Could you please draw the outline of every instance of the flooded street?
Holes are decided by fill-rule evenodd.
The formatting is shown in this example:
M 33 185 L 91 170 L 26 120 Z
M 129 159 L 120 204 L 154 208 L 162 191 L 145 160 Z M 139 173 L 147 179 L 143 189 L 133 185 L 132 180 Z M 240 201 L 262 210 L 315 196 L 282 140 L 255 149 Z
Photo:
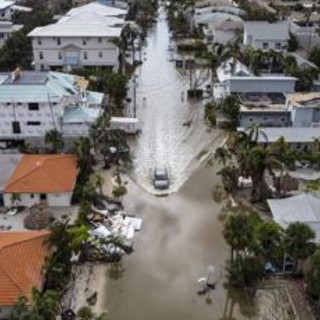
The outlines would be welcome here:
M 188 102 L 186 98 L 189 81 L 189 77 L 184 70 L 176 70 L 174 62 L 168 62 L 171 54 L 168 50 L 170 44 L 170 35 L 166 18 L 162 8 L 160 8 L 158 21 L 149 32 L 143 54 L 144 60 L 142 66 L 137 69 L 137 116 L 141 125 L 142 133 L 131 146 L 134 159 L 134 169 L 132 173 L 133 179 L 141 186 L 151 192 L 155 191 L 151 184 L 153 171 L 156 166 L 167 167 L 171 182 L 170 192 L 177 191 L 189 176 L 195 164 L 199 162 L 199 155 L 205 148 L 211 144 L 218 134 L 214 129 L 209 131 L 204 124 L 202 102 Z M 189 126 L 183 125 L 188 122 Z
M 213 140 L 218 144 L 223 140 L 224 136 L 213 130 L 208 132 L 204 124 L 201 103 L 190 104 L 185 101 L 188 79 L 177 71 L 173 63 L 168 61 L 169 32 L 165 16 L 162 12 L 157 23 L 151 31 L 147 41 L 146 60 L 138 71 L 137 99 L 138 103 L 137 115 L 142 124 L 142 133 L 132 145 L 134 157 L 134 168 L 128 179 L 128 193 L 125 198 L 125 206 L 128 213 L 135 214 L 143 219 L 142 231 L 135 238 L 134 251 L 132 255 L 125 257 L 120 265 L 110 266 L 105 298 L 106 304 L 111 320 L 180 320 L 247 319 L 239 310 L 238 297 L 244 307 L 245 296 L 233 293 L 224 288 L 225 262 L 229 255 L 229 249 L 224 242 L 221 232 L 223 226 L 219 220 L 220 205 L 213 201 L 212 192 L 219 179 L 215 173 L 218 169 L 201 161 L 201 156 L 213 150 Z M 151 183 L 151 171 L 156 166 L 164 166 L 168 168 L 172 185 L 169 196 L 165 197 L 156 197 Z M 215 290 L 210 292 L 209 300 L 197 294 L 199 288 L 198 279 L 207 275 L 208 265 L 215 265 L 218 282 Z M 187 121 L 193 122 L 189 128 L 182 125 Z M 184 102 L 180 97 L 184 90 Z

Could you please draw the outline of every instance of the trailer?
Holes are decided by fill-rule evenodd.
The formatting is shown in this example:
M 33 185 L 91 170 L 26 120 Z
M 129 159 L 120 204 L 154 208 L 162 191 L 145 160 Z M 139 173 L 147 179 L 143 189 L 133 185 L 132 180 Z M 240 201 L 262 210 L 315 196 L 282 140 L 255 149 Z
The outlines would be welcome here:
M 139 123 L 137 118 L 121 117 L 111 117 L 110 122 L 110 128 L 114 130 L 122 130 L 127 133 L 130 134 L 137 134 L 141 132 L 140 128 L 139 127 Z

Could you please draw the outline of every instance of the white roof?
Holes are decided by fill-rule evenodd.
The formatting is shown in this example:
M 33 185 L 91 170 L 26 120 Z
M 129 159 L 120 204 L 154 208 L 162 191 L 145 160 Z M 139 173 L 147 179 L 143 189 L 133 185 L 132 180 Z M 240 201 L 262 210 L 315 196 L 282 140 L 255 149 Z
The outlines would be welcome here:
M 130 123 L 134 124 L 138 123 L 138 119 L 136 118 L 120 117 L 111 117 L 110 122 L 113 123 Z
M 265 133 L 258 136 L 258 142 L 265 143 L 266 141 L 265 134 L 267 137 L 267 142 L 270 143 L 277 141 L 281 136 L 289 143 L 309 143 L 313 142 L 315 138 L 320 138 L 320 127 L 264 127 L 260 129 Z M 245 131 L 245 128 L 238 128 L 238 131 Z
M 75 8 L 74 8 L 69 11 L 68 11 L 66 15 L 69 16 L 78 14 L 82 12 L 92 12 L 101 14 L 105 16 L 123 16 L 127 14 L 128 10 L 114 7 L 105 5 L 97 2 L 90 2 L 92 3 Z
M 272 199 L 267 200 L 268 204 L 273 216 L 274 220 L 285 229 L 291 224 L 295 222 L 299 222 L 304 223 L 308 225 L 315 231 L 318 242 L 320 238 L 320 199 L 313 196 L 309 194 L 301 194 L 293 197 L 282 199 Z
M 91 3 L 87 5 L 72 9 L 56 23 L 34 29 L 27 35 L 33 37 L 118 37 L 121 35 L 122 27 L 125 22 L 121 15 L 126 13 L 127 11 L 122 9 L 111 7 L 97 3 Z
M 14 5 L 15 3 L 15 1 L 4 0 L 0 0 L 0 10 L 6 9 L 6 8 Z
M 121 35 L 122 27 L 117 27 L 103 26 L 99 24 L 91 23 L 93 24 L 73 23 L 57 23 L 42 27 L 38 27 L 32 30 L 27 36 L 34 37 L 118 37 Z
M 269 40 L 288 40 L 290 36 L 289 35 L 289 23 L 286 21 L 281 21 L 270 23 L 267 21 L 249 21 L 244 23 L 244 29 L 248 34 L 252 35 L 254 39 Z

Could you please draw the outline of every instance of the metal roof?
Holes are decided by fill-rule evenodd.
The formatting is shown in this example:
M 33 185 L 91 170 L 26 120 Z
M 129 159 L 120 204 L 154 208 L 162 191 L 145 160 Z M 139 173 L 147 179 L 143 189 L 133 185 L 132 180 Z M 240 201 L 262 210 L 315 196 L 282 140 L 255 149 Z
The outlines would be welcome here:
M 284 228 L 287 228 L 291 224 L 295 222 L 299 222 L 304 223 L 310 226 L 315 232 L 318 240 L 320 239 L 320 199 L 309 194 L 301 194 L 293 197 L 282 199 L 273 199 L 267 200 L 268 204 L 273 216 L 274 220 L 280 225 Z
M 244 30 L 250 35 L 252 35 L 254 40 L 288 40 L 289 38 L 289 23 L 285 21 L 280 21 L 272 23 L 270 23 L 267 21 L 249 21 L 244 23 Z
M 92 124 L 98 117 L 101 113 L 103 109 L 97 108 L 91 108 L 75 106 L 69 106 L 65 108 L 65 109 L 63 117 L 63 124 L 82 123 L 87 123 Z
M 264 127 L 260 129 L 265 134 L 260 134 L 258 138 L 258 142 L 265 143 L 266 141 L 265 135 L 266 135 L 269 143 L 277 141 L 281 136 L 289 143 L 309 143 L 313 142 L 315 138 L 320 138 L 320 127 Z M 245 128 L 238 128 L 238 131 L 245 131 Z
M 1 0 L 0 1 L 0 10 L 2 10 L 14 5 L 15 3 L 15 1 Z

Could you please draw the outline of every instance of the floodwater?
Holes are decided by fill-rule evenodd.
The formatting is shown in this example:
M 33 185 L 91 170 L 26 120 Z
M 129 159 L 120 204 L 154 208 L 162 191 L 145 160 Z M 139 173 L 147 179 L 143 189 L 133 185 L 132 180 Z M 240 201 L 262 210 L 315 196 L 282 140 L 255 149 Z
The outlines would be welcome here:
M 199 160 L 199 154 L 217 138 L 218 130 L 208 130 L 203 121 L 203 102 L 187 102 L 187 90 L 189 86 L 188 72 L 176 68 L 174 62 L 169 62 L 169 58 L 173 54 L 167 49 L 172 45 L 165 14 L 160 7 L 158 21 L 150 31 L 142 56 L 144 61 L 141 67 L 136 71 L 137 109 L 137 115 L 143 133 L 131 145 L 133 156 L 134 169 L 131 175 L 138 184 L 150 192 L 154 192 L 152 185 L 152 174 L 155 167 L 167 167 L 171 183 L 170 192 L 177 191 L 191 173 L 195 163 Z M 133 111 L 131 106 L 130 115 Z
M 138 116 L 142 123 L 142 134 L 132 146 L 134 157 L 134 167 L 127 184 L 128 193 L 125 198 L 125 206 L 128 213 L 135 214 L 143 219 L 143 229 L 136 235 L 133 254 L 125 257 L 120 265 L 110 266 L 105 296 L 106 306 L 112 320 L 181 320 L 248 319 L 246 307 L 251 305 L 251 301 L 245 295 L 225 289 L 225 262 L 230 252 L 221 235 L 222 224 L 219 220 L 220 205 L 213 201 L 212 192 L 219 179 L 214 172 L 218 170 L 204 161 L 200 162 L 199 154 L 217 139 L 222 140 L 216 131 L 208 132 L 203 124 L 201 103 L 191 104 L 181 100 L 181 91 L 185 92 L 188 86 L 188 80 L 176 70 L 174 65 L 168 61 L 169 34 L 165 17 L 162 12 L 157 23 L 150 33 L 146 50 L 146 60 L 139 71 L 138 84 Z M 151 192 L 150 171 L 157 165 L 166 166 L 169 170 L 174 192 L 162 197 L 156 196 Z M 207 268 L 211 265 L 215 266 L 216 289 L 210 292 L 209 296 L 199 296 L 196 292 L 200 289 L 197 279 L 207 276 Z M 191 127 L 184 127 L 183 122 L 192 120 Z

